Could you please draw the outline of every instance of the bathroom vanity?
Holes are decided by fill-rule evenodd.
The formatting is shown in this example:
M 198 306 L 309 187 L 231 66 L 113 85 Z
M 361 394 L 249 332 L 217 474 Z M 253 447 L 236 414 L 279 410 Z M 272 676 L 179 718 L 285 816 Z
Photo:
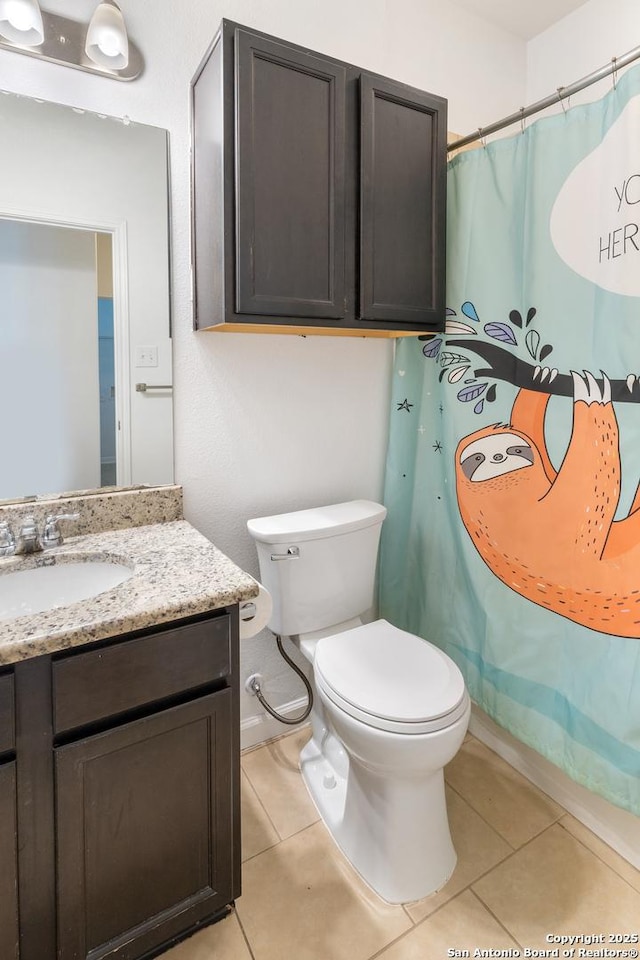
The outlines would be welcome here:
M 61 563 L 84 556 L 116 556 L 132 565 L 132 576 L 114 589 L 73 605 L 0 622 L 0 955 L 3 960 L 133 960 L 150 955 L 227 912 L 228 906 L 240 893 L 238 651 L 239 603 L 257 594 L 257 584 L 184 521 L 178 520 L 76 537 L 38 558 Z M 23 567 L 37 560 L 11 557 Z M 1 560 L 0 577 L 8 566 Z

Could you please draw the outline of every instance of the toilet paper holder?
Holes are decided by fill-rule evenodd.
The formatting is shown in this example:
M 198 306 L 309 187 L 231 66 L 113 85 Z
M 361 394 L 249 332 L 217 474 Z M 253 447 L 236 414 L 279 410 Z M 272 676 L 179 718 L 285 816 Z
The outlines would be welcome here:
M 256 616 L 257 608 L 254 601 L 246 601 L 240 604 L 239 613 L 240 619 L 245 622 L 252 620 Z
M 251 639 L 267 626 L 271 617 L 273 606 L 271 595 L 262 585 L 258 583 L 258 596 L 239 603 L 239 631 L 241 640 Z

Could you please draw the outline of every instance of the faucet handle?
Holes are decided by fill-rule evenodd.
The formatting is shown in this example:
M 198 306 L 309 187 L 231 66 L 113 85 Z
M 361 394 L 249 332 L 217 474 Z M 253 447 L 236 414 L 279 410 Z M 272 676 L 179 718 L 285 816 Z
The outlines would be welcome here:
M 15 539 L 8 522 L 6 521 L 0 521 L 0 557 L 9 556 L 15 553 Z
M 60 521 L 71 521 L 79 519 L 80 513 L 74 513 L 72 514 L 67 514 L 51 515 L 47 516 L 45 523 L 42 539 L 43 546 L 50 547 L 61 545 L 64 541 L 58 525 Z

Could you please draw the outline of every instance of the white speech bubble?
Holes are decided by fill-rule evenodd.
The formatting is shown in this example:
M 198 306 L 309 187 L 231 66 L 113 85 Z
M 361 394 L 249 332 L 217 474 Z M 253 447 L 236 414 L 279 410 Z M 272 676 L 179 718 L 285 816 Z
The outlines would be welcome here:
M 559 255 L 572 270 L 605 290 L 629 296 L 640 296 L 640 95 L 631 99 L 598 146 L 572 170 L 557 196 L 550 218 L 550 230 L 552 241 Z

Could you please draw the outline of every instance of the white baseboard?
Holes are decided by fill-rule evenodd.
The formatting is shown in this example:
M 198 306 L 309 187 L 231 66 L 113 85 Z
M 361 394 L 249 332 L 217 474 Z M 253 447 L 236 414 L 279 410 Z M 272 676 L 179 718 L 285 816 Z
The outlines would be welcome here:
M 261 709 L 258 704 L 260 714 L 245 718 L 241 723 L 241 749 L 245 750 L 294 730 L 296 726 L 281 723 Z M 308 704 L 307 696 L 304 696 L 286 704 L 275 707 L 276 711 L 287 717 L 294 717 L 301 714 Z M 304 720 L 301 725 L 309 722 Z
M 612 804 L 573 781 L 560 769 L 497 725 L 486 713 L 473 704 L 469 731 L 558 803 L 634 866 L 640 870 L 640 818 Z

